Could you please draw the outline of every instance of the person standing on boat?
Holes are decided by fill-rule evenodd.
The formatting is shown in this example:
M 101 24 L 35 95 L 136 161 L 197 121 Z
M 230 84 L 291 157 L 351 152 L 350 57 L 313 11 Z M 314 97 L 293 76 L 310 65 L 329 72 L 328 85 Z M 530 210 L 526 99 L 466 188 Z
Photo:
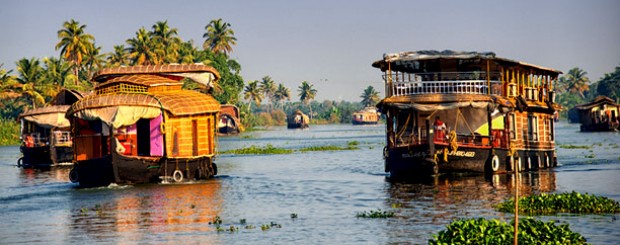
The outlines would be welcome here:
M 433 123 L 435 132 L 435 141 L 443 141 L 445 137 L 445 130 L 447 129 L 444 122 L 441 121 L 439 116 L 438 115 L 435 119 L 435 122 Z

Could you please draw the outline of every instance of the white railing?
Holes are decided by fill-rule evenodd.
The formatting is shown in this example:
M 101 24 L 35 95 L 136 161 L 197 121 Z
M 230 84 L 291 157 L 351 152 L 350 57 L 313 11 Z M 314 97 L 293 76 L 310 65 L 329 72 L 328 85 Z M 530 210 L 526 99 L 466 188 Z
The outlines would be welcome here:
M 488 82 L 481 80 L 463 80 L 459 81 L 431 81 L 409 82 L 392 82 L 391 84 L 387 84 L 388 94 L 390 96 L 403 96 L 408 95 L 431 94 L 482 94 L 484 95 L 489 94 Z M 500 81 L 491 81 L 491 94 L 499 95 L 501 92 L 499 87 Z
M 490 73 L 480 72 L 451 72 L 429 73 L 405 73 L 396 72 L 383 76 L 386 86 L 387 96 L 419 95 L 417 94 L 489 94 L 489 79 L 491 83 L 491 94 L 501 94 L 500 78 L 502 74 L 495 72 Z

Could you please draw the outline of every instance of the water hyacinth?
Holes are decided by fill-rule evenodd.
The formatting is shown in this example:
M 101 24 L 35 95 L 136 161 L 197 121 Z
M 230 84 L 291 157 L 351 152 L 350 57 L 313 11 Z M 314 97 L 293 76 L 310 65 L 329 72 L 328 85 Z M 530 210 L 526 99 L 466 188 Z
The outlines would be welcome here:
M 519 198 L 519 213 L 522 213 L 530 215 L 544 215 L 562 213 L 595 214 L 606 213 L 620 213 L 620 205 L 617 201 L 604 197 L 598 196 L 591 194 L 582 194 L 574 191 L 570 193 L 548 194 L 542 193 L 542 194 L 527 196 Z M 498 205 L 497 210 L 501 212 L 514 213 L 514 199 L 510 199 Z
M 512 244 L 514 237 L 514 223 L 509 224 L 495 219 L 488 220 L 481 218 L 476 219 L 458 219 L 446 226 L 446 229 L 441 231 L 429 240 L 429 244 Z M 554 221 L 545 222 L 536 220 L 531 218 L 519 219 L 518 236 L 519 244 L 586 244 L 586 239 L 578 233 L 572 232 L 567 224 L 556 225 Z
M 383 211 L 380 209 L 375 210 L 359 212 L 356 215 L 356 217 L 361 218 L 387 218 L 394 217 L 395 215 L 395 213 L 390 211 Z

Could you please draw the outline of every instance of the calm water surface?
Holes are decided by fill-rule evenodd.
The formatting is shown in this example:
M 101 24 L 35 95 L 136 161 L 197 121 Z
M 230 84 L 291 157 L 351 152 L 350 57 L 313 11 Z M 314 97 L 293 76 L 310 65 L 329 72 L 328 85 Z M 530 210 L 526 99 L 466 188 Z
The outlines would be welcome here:
M 557 145 L 589 145 L 590 149 L 558 149 L 560 167 L 552 170 L 511 175 L 479 176 L 443 176 L 420 183 L 392 183 L 383 171 L 382 149 L 384 145 L 383 126 L 314 125 L 308 130 L 289 130 L 282 128 L 246 133 L 241 137 L 219 138 L 219 150 L 235 149 L 252 145 L 281 147 L 295 150 L 309 146 L 332 145 L 345 146 L 352 141 L 358 141 L 360 150 L 296 153 L 284 155 L 221 155 L 216 159 L 220 175 L 213 179 L 189 184 L 159 184 L 81 189 L 68 181 L 68 167 L 48 170 L 21 169 L 14 166 L 20 155 L 18 147 L 0 147 L 0 227 L 0 244 L 62 244 L 66 243 L 183 244 L 384 244 L 401 243 L 424 244 L 453 219 L 475 217 L 498 218 L 509 221 L 513 215 L 495 212 L 492 206 L 514 195 L 515 177 L 522 183 L 518 186 L 521 193 L 559 192 L 577 191 L 606 196 L 620 201 L 620 133 L 578 133 L 578 125 L 559 123 L 557 127 Z M 620 215 L 556 215 L 537 218 L 570 224 L 571 229 L 584 235 L 592 244 L 616 244 L 620 237 Z M 385 219 L 356 219 L 356 213 L 378 209 L 395 211 L 397 217 Z M 218 231 L 211 223 L 217 215 L 223 220 L 221 228 L 238 227 L 238 231 Z M 264 231 L 260 227 L 272 223 L 276 226 Z M 299 216 L 295 219 L 290 218 L 293 213 Z M 256 227 L 247 230 L 246 225 Z

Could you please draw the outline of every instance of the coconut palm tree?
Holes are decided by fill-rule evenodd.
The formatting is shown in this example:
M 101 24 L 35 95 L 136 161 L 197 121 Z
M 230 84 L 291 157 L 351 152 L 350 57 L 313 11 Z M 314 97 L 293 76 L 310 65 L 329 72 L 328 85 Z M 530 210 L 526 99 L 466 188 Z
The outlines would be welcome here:
M 70 83 L 77 79 L 72 73 L 70 65 L 62 60 L 53 57 L 51 58 L 44 58 L 43 62 L 45 65 L 45 71 L 43 74 L 43 79 L 50 82 L 56 86 L 58 91 Z
M 107 59 L 106 66 L 109 67 L 115 67 L 128 65 L 128 54 L 129 53 L 125 52 L 125 48 L 124 45 L 115 45 L 114 47 L 114 51 L 107 56 L 106 61 Z
M 163 54 L 162 59 L 164 63 L 174 63 L 178 58 L 178 52 L 181 40 L 178 36 L 178 32 L 177 28 L 171 28 L 168 26 L 167 21 L 159 21 L 152 26 L 153 30 L 152 34 L 152 38 L 159 51 L 160 49 Z
M 379 101 L 379 92 L 374 89 L 374 87 L 370 86 L 368 86 L 363 92 L 361 96 L 360 96 L 362 99 L 361 103 L 366 107 L 373 106 Z
M 95 72 L 96 72 L 102 68 L 105 62 L 105 54 L 101 54 L 101 46 L 97 47 L 93 45 L 88 51 L 86 55 L 84 60 L 84 64 L 86 68 L 86 79 L 84 80 L 90 81 Z
M 155 65 L 160 64 L 159 56 L 156 52 L 156 49 L 150 33 L 143 27 L 136 32 L 136 37 L 126 40 L 126 43 L 130 46 L 126 48 L 126 52 L 129 53 L 128 57 L 132 65 Z
M 44 80 L 42 79 L 43 69 L 40 65 L 40 61 L 35 58 L 31 58 L 30 60 L 23 58 L 16 63 L 17 66 L 17 70 L 19 74 L 17 78 L 18 84 L 14 87 L 14 91 L 20 94 L 20 98 L 28 102 L 32 108 L 37 108 L 37 105 L 41 105 L 45 104 L 45 99 L 43 93 L 44 92 L 51 94 L 48 90 L 43 90 L 39 88 L 46 88 L 43 83 Z
M 251 112 L 251 103 L 253 102 L 257 104 L 257 107 L 261 102 L 263 98 L 263 94 L 258 84 L 258 81 L 255 80 L 248 83 L 244 90 L 244 99 L 248 101 L 250 114 Z
M 269 107 L 271 111 L 271 105 L 274 99 L 273 100 L 273 96 L 274 94 L 276 89 L 275 84 L 271 77 L 267 76 L 266 76 L 264 77 L 263 77 L 260 83 L 260 88 L 264 95 L 264 98 L 269 98 Z
M 275 92 L 273 97 L 276 103 L 282 102 L 282 101 L 286 100 L 290 100 L 290 89 L 286 87 L 282 84 L 279 84 Z M 282 104 L 281 107 L 283 107 Z
M 301 85 L 298 88 L 298 92 L 299 92 L 298 96 L 300 97 L 300 101 L 309 106 L 310 114 L 310 119 L 312 119 L 312 113 L 313 115 L 312 108 L 310 102 L 314 99 L 317 92 L 317 90 L 313 88 L 313 85 L 305 81 L 303 81 Z
M 586 97 L 585 96 L 584 92 L 588 91 L 589 89 L 589 85 L 590 81 L 588 77 L 586 77 L 587 72 L 586 72 L 579 68 L 574 68 L 570 70 L 569 70 L 565 77 L 566 77 L 567 89 L 572 93 L 577 93 L 582 99 Z
M 206 39 L 202 47 L 206 50 L 210 50 L 215 53 L 221 53 L 228 54 L 233 52 L 232 45 L 236 45 L 236 40 L 237 40 L 234 36 L 234 31 L 228 27 L 232 26 L 220 18 L 216 20 L 211 20 L 209 24 L 205 28 L 206 32 L 203 34 L 203 38 L 207 38 Z
M 85 32 L 86 25 L 81 25 L 75 20 L 72 19 L 63 23 L 63 28 L 57 32 L 57 35 L 60 40 L 55 47 L 56 50 L 60 49 L 61 57 L 68 61 L 72 66 L 75 77 L 78 77 L 78 73 L 82 66 L 82 62 L 84 58 L 88 53 L 89 49 L 93 47 L 95 38 L 91 35 Z M 76 85 L 79 83 L 76 79 Z

